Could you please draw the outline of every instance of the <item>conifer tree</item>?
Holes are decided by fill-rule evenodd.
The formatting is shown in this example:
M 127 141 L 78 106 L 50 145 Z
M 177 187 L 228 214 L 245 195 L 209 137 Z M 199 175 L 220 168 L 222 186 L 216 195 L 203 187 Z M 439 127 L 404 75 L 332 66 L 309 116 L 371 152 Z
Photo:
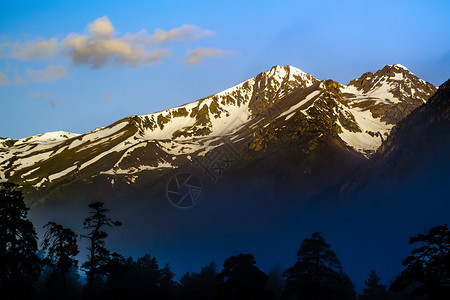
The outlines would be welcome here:
M 44 250 L 48 252 L 45 258 L 45 263 L 51 267 L 52 271 L 48 278 L 52 281 L 56 283 L 55 286 L 59 286 L 59 281 L 60 281 L 63 295 L 67 296 L 67 278 L 72 267 L 73 268 L 77 268 L 78 262 L 74 257 L 78 254 L 77 235 L 72 230 L 54 222 L 49 222 L 44 227 L 46 230 L 42 244 Z
M 418 245 L 406 259 L 402 263 L 405 268 L 392 284 L 391 289 L 395 291 L 400 291 L 411 290 L 411 297 L 424 297 L 430 299 L 450 299 L 450 231 L 447 224 L 435 227 L 429 230 L 428 234 L 419 234 L 415 237 L 411 237 L 409 243 Z
M 240 255 L 233 256 L 225 260 L 222 272 L 218 274 L 219 283 L 218 290 L 219 294 L 217 298 L 221 299 L 271 299 L 271 295 L 267 289 L 267 275 L 258 268 L 254 256 L 251 254 L 238 254 Z
M 374 270 L 371 270 L 368 278 L 365 282 L 366 288 L 363 289 L 363 293 L 359 298 L 359 299 L 364 300 L 369 300 L 386 299 L 387 295 L 386 286 L 379 283 L 380 279 L 376 274 Z
M 105 231 L 106 227 L 114 227 L 121 226 L 121 222 L 111 220 L 113 219 L 107 216 L 109 209 L 104 208 L 104 202 L 94 202 L 89 205 L 90 210 L 89 212 L 90 216 L 85 219 L 83 224 L 85 230 L 89 230 L 88 235 L 81 235 L 89 240 L 89 245 L 87 248 L 89 252 L 87 261 L 83 263 L 81 267 L 87 273 L 87 278 L 88 292 L 91 294 L 96 293 L 101 284 L 107 275 L 108 267 L 113 258 L 112 253 L 105 247 L 105 241 L 109 234 Z
M 166 299 L 170 299 L 174 298 L 178 290 L 178 284 L 172 279 L 176 276 L 175 275 L 171 270 L 169 264 L 165 264 L 164 269 L 163 267 L 160 271 L 161 276 L 160 279 L 160 286 L 161 290 L 162 298 Z
M 218 272 L 217 271 L 217 266 L 213 261 L 210 264 L 202 268 L 200 273 L 193 272 L 191 273 L 188 272 L 183 275 L 180 280 L 181 287 L 180 288 L 180 295 L 182 299 L 191 300 L 202 300 L 213 299 L 215 296 L 217 287 L 219 283 L 217 279 Z
M 32 283 L 38 278 L 40 271 L 40 260 L 36 253 L 37 251 L 37 236 L 33 224 L 27 218 L 29 208 L 26 207 L 22 193 L 18 190 L 16 185 L 11 183 L 0 183 L 0 295 L 7 299 L 26 299 L 31 297 L 33 293 Z
M 320 232 L 313 233 L 311 238 L 306 238 L 302 243 L 297 253 L 297 261 L 294 266 L 288 269 L 283 273 L 286 278 L 285 296 L 297 299 L 355 299 L 355 294 L 352 283 L 348 277 L 344 272 L 340 262 L 329 244 L 326 243 Z

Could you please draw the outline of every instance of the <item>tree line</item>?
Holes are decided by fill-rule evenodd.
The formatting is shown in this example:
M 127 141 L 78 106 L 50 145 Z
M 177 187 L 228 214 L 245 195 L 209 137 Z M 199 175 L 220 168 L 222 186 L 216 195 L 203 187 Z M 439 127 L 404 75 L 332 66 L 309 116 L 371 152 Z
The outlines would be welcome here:
M 243 253 L 227 258 L 221 269 L 213 262 L 202 268 L 200 272 L 187 272 L 177 282 L 169 264 L 160 267 L 155 257 L 148 254 L 136 259 L 125 257 L 108 249 L 105 243 L 108 236 L 106 229 L 121 226 L 120 222 L 109 217 L 109 211 L 101 201 L 89 204 L 88 214 L 83 223 L 83 233 L 80 237 L 88 240 L 88 257 L 79 267 L 85 274 L 85 283 L 81 284 L 77 258 L 78 250 L 78 237 L 72 230 L 54 222 L 48 222 L 44 227 L 45 233 L 39 247 L 36 231 L 28 216 L 28 211 L 22 194 L 13 183 L 0 183 L 0 298 L 5 299 L 253 299 L 398 299 L 450 299 L 450 232 L 447 224 L 433 228 L 427 233 L 410 238 L 410 244 L 417 245 L 410 255 L 402 262 L 404 269 L 389 287 L 382 285 L 374 270 L 370 272 L 361 295 L 357 296 L 350 278 L 346 274 L 337 256 L 320 232 L 315 233 L 301 242 L 295 264 L 286 270 L 273 270 L 267 274 L 259 269 L 253 255 Z

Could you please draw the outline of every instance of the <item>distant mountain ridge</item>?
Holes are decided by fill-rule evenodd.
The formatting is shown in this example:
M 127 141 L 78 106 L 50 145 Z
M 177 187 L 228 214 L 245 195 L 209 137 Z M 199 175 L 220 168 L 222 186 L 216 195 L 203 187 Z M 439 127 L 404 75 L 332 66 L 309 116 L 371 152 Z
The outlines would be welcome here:
M 279 149 L 289 149 L 306 155 L 304 159 L 325 142 L 355 157 L 370 157 L 388 136 L 395 124 L 429 99 L 437 89 L 433 85 L 422 80 L 401 65 L 388 65 L 375 73 L 367 73 L 345 85 L 329 80 L 320 80 L 292 66 L 277 66 L 229 89 L 197 101 L 156 113 L 125 118 L 111 125 L 80 135 L 61 132 L 43 134 L 18 140 L 0 138 L 0 180 L 9 180 L 17 183 L 32 191 L 74 182 L 87 183 L 100 178 L 112 185 L 120 183 L 131 186 L 173 173 L 187 165 L 192 165 L 199 158 L 203 158 L 214 149 L 221 149 L 228 144 L 241 150 L 238 169 Z M 309 172 L 307 166 L 304 172 Z

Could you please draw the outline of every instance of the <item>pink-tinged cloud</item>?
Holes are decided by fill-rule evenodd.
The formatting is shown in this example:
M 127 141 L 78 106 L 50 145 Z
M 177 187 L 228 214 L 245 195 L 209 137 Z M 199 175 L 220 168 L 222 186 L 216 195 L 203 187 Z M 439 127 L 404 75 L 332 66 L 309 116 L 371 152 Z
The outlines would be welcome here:
M 63 39 L 52 38 L 47 40 L 39 38 L 22 42 L 6 43 L 0 45 L 0 56 L 22 60 L 33 60 L 49 58 L 62 55 L 68 58 L 76 65 L 81 64 L 87 65 L 93 68 L 100 68 L 111 65 L 134 67 L 159 63 L 166 57 L 172 54 L 171 48 L 174 42 L 199 40 L 215 33 L 191 24 L 186 24 L 168 31 L 157 29 L 151 35 L 144 29 L 136 33 L 126 33 L 122 36 L 117 36 L 114 26 L 106 15 L 89 23 L 85 34 L 70 33 Z M 199 48 L 189 52 L 186 62 L 190 64 L 198 63 L 206 56 L 220 57 L 227 53 L 223 50 L 208 48 Z M 45 81 L 38 78 L 45 78 L 30 71 L 28 75 L 38 81 Z
M 224 56 L 232 54 L 232 51 L 228 50 L 224 50 L 216 48 L 201 48 L 201 47 L 187 52 L 187 57 L 188 57 L 185 61 L 185 63 L 190 64 L 196 64 L 200 63 L 207 57 L 223 58 Z
M 42 70 L 36 70 L 29 68 L 27 70 L 27 74 L 32 81 L 41 82 L 47 82 L 56 81 L 60 78 L 66 76 L 67 76 L 67 72 L 64 66 L 48 66 L 48 67 Z
M 206 29 L 203 29 L 197 26 L 189 24 L 185 24 L 178 28 L 174 28 L 169 31 L 165 31 L 161 29 L 156 29 L 154 33 L 151 38 L 152 39 L 159 43 L 164 43 L 164 42 L 184 40 L 191 41 L 200 39 L 209 36 L 213 34 L 213 32 Z
M 58 39 L 54 38 L 47 40 L 40 38 L 35 39 L 22 42 L 15 42 L 3 43 L 0 45 L 0 49 L 2 53 L 2 56 L 9 57 L 24 61 L 45 59 L 50 57 L 55 54 L 56 49 L 58 45 Z
M 105 16 L 95 20 L 93 23 L 88 26 L 89 30 L 90 33 L 95 36 L 100 37 L 109 37 L 113 35 L 114 33 L 114 28 L 110 20 Z

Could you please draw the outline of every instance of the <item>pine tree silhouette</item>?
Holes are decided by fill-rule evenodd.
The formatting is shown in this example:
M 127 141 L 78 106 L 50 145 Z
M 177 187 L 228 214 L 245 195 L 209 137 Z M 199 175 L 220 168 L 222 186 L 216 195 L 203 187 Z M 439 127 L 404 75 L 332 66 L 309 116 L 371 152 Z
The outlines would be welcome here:
M 252 254 L 239 254 L 239 255 L 231 257 L 225 260 L 223 270 L 218 275 L 218 277 L 220 284 L 218 288 L 218 299 L 271 299 L 271 296 L 266 287 L 268 276 L 257 267 L 255 259 Z
M 172 279 L 176 276 L 175 275 L 171 270 L 169 264 L 165 264 L 164 268 L 163 268 L 159 271 L 161 272 L 160 285 L 162 297 L 164 299 L 174 299 L 178 291 L 179 285 Z
M 105 241 L 109 234 L 105 231 L 105 227 L 114 227 L 121 226 L 121 222 L 111 220 L 113 219 L 107 216 L 109 209 L 104 208 L 104 202 L 94 202 L 89 205 L 90 210 L 89 212 L 90 216 L 85 219 L 83 224 L 85 229 L 90 231 L 87 235 L 81 235 L 89 240 L 89 245 L 87 248 L 89 252 L 87 261 L 82 264 L 81 268 L 86 272 L 87 278 L 88 293 L 92 295 L 93 294 L 98 293 L 105 278 L 104 278 L 107 274 L 109 265 L 113 258 L 113 254 L 105 246 Z M 114 256 L 119 255 L 114 252 Z
M 77 235 L 72 230 L 54 222 L 48 222 L 44 227 L 46 230 L 42 244 L 43 249 L 48 253 L 45 258 L 45 262 L 52 270 L 48 277 L 48 280 L 53 282 L 52 287 L 53 291 L 58 290 L 60 285 L 62 289 L 59 296 L 60 297 L 68 298 L 67 289 L 67 278 L 72 267 L 73 268 L 77 268 L 79 262 L 74 258 L 78 254 Z
M 188 272 L 184 274 L 180 280 L 181 287 L 180 288 L 180 295 L 181 299 L 192 300 L 202 300 L 213 299 L 216 294 L 216 290 L 219 283 L 217 279 L 217 266 L 213 261 L 209 265 L 202 268 L 200 273 L 193 272 L 191 273 Z
M 22 193 L 18 190 L 16 185 L 11 183 L 0 183 L 0 296 L 6 299 L 27 299 L 32 297 L 34 291 L 31 284 L 38 278 L 40 271 L 40 260 L 36 253 L 37 251 L 37 236 L 33 224 L 27 218 L 29 208 L 26 207 Z
M 355 299 L 355 294 L 352 283 L 348 277 L 344 272 L 340 262 L 329 244 L 327 244 L 323 238 L 321 232 L 313 233 L 311 238 L 308 238 L 303 241 L 297 253 L 297 261 L 294 266 L 286 270 L 284 274 L 287 277 L 284 295 L 295 299 Z
M 368 278 L 365 282 L 366 288 L 363 289 L 363 293 L 364 294 L 360 295 L 359 299 L 364 300 L 375 300 L 380 299 L 380 300 L 388 298 L 387 297 L 387 295 L 386 286 L 379 283 L 380 279 L 376 274 L 374 270 L 371 270 Z
M 409 244 L 420 244 L 412 252 L 402 263 L 405 268 L 392 284 L 391 289 L 395 291 L 400 291 L 411 290 L 410 297 L 424 297 L 428 299 L 450 299 L 450 232 L 447 224 L 433 228 L 426 234 L 421 234 L 410 238 Z

